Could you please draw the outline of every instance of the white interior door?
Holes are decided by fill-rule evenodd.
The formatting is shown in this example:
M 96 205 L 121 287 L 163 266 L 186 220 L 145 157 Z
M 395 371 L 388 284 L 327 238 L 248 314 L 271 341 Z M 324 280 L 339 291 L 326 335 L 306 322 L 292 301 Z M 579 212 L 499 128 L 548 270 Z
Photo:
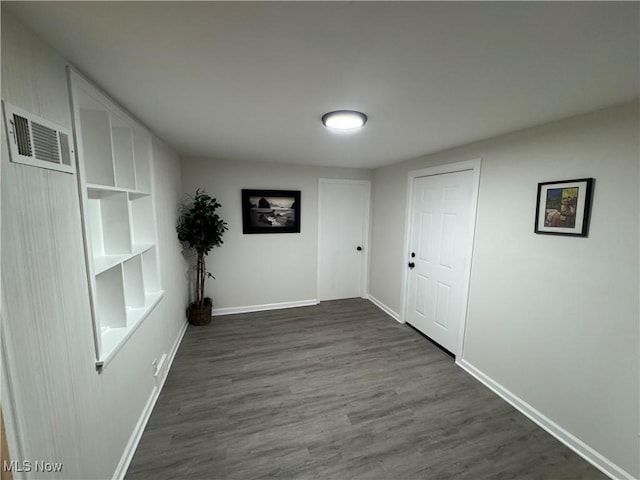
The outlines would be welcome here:
M 368 248 L 368 228 L 370 192 L 370 183 L 366 181 L 337 180 L 321 179 L 319 183 L 319 217 L 318 294 L 319 300 L 330 300 L 365 296 L 366 287 Z
M 464 319 L 466 304 L 467 259 L 471 242 L 471 222 L 472 196 L 474 176 L 472 170 L 454 172 L 421 177 L 413 179 L 408 268 L 407 314 L 406 321 L 452 353 L 458 355 L 458 338 Z

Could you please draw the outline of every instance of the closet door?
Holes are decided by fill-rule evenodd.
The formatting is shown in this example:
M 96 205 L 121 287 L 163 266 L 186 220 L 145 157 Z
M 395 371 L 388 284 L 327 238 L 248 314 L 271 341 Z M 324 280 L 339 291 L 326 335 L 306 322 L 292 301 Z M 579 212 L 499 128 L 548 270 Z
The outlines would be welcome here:
M 370 183 L 366 181 L 336 180 L 321 179 L 319 185 L 319 241 L 318 292 L 319 300 L 330 300 L 365 296 L 366 290 L 368 255 Z

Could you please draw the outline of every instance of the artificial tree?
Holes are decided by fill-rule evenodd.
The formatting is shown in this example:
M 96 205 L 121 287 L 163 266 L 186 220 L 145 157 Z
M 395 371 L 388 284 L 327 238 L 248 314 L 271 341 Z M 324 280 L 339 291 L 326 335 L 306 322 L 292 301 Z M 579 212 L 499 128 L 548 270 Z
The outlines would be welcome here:
M 189 320 L 193 323 L 199 324 L 208 323 L 211 315 L 211 303 L 205 301 L 204 292 L 205 281 L 207 277 L 215 278 L 206 270 L 205 258 L 212 249 L 223 244 L 222 235 L 228 229 L 226 222 L 215 212 L 221 206 L 216 199 L 207 194 L 203 189 L 197 189 L 195 195 L 190 202 L 181 206 L 181 212 L 176 229 L 180 241 L 196 252 L 197 259 L 195 267 L 196 277 L 196 298 L 189 308 Z M 201 321 L 195 320 L 191 317 L 201 316 Z

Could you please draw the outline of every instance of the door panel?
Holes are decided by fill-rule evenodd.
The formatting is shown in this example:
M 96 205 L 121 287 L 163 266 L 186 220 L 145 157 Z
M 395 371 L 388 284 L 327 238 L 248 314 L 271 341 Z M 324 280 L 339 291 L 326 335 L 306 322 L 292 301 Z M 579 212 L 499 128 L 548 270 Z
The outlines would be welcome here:
M 450 299 L 451 287 L 438 281 L 435 303 L 436 312 L 435 317 L 435 323 L 446 330 L 449 328 L 449 313 Z
M 429 278 L 419 275 L 418 274 L 417 281 L 417 285 L 416 306 L 415 308 L 418 313 L 426 317 L 427 315 L 427 302 L 429 287 Z
M 456 217 L 454 214 L 444 214 L 442 217 L 443 224 L 442 225 L 442 232 L 440 246 L 440 267 L 453 268 L 454 261 L 455 247 Z
M 319 268 L 318 289 L 319 301 L 359 297 L 364 295 L 364 281 L 368 233 L 369 197 L 369 183 L 362 181 L 340 181 L 322 180 L 319 185 L 320 214 L 319 223 Z
M 421 214 L 420 231 L 420 241 L 419 258 L 424 261 L 432 262 L 432 257 L 430 247 L 432 243 L 432 214 L 429 212 L 424 212 Z
M 409 272 L 407 321 L 412 325 L 451 352 L 456 354 L 458 336 L 464 313 L 464 284 L 467 252 L 470 240 L 471 198 L 473 175 L 471 170 L 416 178 L 413 184 L 410 254 L 410 261 L 416 264 Z

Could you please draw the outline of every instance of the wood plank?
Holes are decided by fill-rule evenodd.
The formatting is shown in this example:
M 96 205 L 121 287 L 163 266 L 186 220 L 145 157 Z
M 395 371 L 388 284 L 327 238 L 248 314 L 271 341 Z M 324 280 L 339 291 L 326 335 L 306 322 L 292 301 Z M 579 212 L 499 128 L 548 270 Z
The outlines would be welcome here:
M 365 299 L 329 301 L 310 307 L 216 317 L 209 327 L 189 327 L 157 404 L 131 464 L 127 479 L 220 478 L 259 478 L 269 476 L 281 478 L 472 478 L 549 478 L 600 479 L 606 477 L 455 365 L 451 359 L 410 327 L 399 324 Z

